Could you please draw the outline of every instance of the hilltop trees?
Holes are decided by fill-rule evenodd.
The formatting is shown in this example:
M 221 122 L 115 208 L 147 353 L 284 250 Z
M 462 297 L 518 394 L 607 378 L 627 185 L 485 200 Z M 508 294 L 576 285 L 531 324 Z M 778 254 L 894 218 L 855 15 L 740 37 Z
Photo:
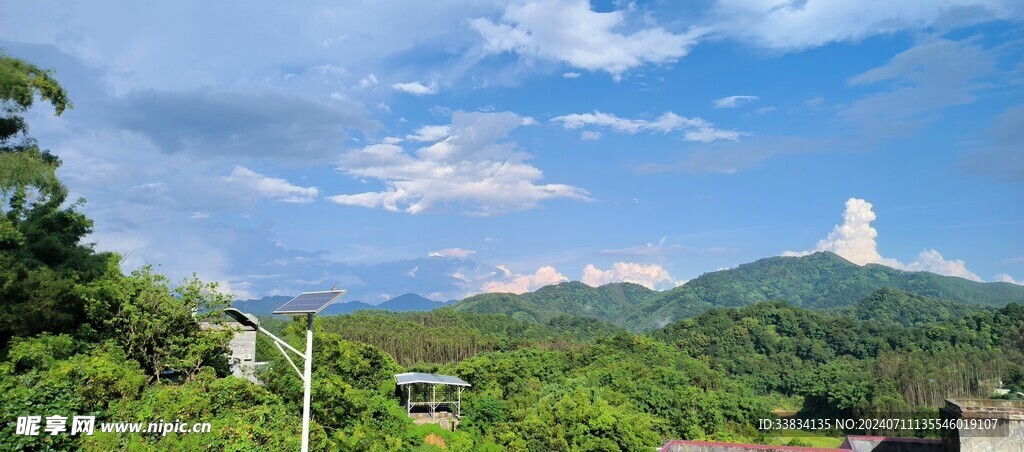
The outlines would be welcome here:
M 22 115 L 34 102 L 37 96 L 52 105 L 58 115 L 71 106 L 65 90 L 52 78 L 50 73 L 26 62 L 0 53 L 0 347 L 14 336 L 25 336 L 45 332 L 60 333 L 71 332 L 84 321 L 84 301 L 75 291 L 77 284 L 94 280 L 102 275 L 109 255 L 95 252 L 81 240 L 91 231 L 92 222 L 78 211 L 82 201 L 64 207 L 68 191 L 55 175 L 61 160 L 48 152 L 40 150 L 28 133 L 28 125 Z
M 71 106 L 65 91 L 48 72 L 21 60 L 0 53 L 0 351 L 6 359 L 0 363 L 0 417 L 12 423 L 18 416 L 93 415 L 99 423 L 106 420 L 156 422 L 151 416 L 163 415 L 147 403 L 165 404 L 168 400 L 159 394 L 179 394 L 180 417 L 192 414 L 198 400 L 191 388 L 202 387 L 202 391 L 221 392 L 221 399 L 233 388 L 216 377 L 227 372 L 225 349 L 230 332 L 202 330 L 198 322 L 229 301 L 214 286 L 192 278 L 172 289 L 167 279 L 144 267 L 127 276 L 121 272 L 119 255 L 97 252 L 82 239 L 92 230 L 92 222 L 79 210 L 85 200 L 67 204 L 67 190 L 55 175 L 61 160 L 40 148 L 29 135 L 23 114 L 38 98 L 51 104 L 58 115 Z M 12 428 L 0 430 L 0 449 L 61 450 L 80 448 L 80 436 L 61 435 L 15 436 Z M 134 444 L 153 445 L 152 438 L 124 437 L 101 440 L 92 447 L 111 450 Z M 269 408 L 259 407 L 264 413 L 212 410 L 208 413 L 257 421 Z M 250 437 L 238 438 L 222 430 L 223 447 L 239 449 Z M 159 385 L 163 375 L 190 382 L 183 387 Z M 284 409 L 279 404 L 268 411 Z

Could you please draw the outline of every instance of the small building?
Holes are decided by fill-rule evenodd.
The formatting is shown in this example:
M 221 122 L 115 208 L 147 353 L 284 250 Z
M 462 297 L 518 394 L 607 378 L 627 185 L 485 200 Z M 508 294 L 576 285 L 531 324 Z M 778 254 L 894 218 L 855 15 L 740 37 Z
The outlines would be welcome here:
M 395 381 L 405 400 L 408 415 L 418 424 L 427 423 L 437 423 L 443 428 L 455 430 L 461 416 L 461 395 L 464 389 L 472 385 L 455 376 L 424 373 L 410 372 L 394 375 Z
M 231 329 L 235 331 L 229 344 L 230 353 L 229 358 L 232 373 L 235 377 L 247 379 L 255 383 L 259 383 L 256 377 L 256 369 L 266 364 L 256 362 L 256 340 L 257 332 L 254 328 L 236 324 L 229 325 L 200 322 L 200 327 L 205 330 L 216 330 Z
M 943 432 L 943 442 L 947 451 L 954 452 L 1007 451 L 1024 451 L 1024 401 L 1019 401 L 992 399 L 947 399 L 942 414 L 944 418 L 959 421 L 961 428 Z

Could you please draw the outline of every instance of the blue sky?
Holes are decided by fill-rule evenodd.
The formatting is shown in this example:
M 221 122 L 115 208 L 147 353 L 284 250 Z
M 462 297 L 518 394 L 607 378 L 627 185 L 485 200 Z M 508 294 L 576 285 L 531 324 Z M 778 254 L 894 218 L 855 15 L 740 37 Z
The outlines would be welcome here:
M 63 159 L 62 176 L 94 221 L 96 247 L 126 254 L 125 268 L 151 263 L 176 280 L 194 272 L 242 298 L 345 286 L 354 298 L 374 303 L 410 291 L 441 300 L 483 291 L 523 291 L 570 278 L 594 285 L 626 280 L 665 290 L 702 274 L 769 256 L 831 250 L 851 260 L 989 281 L 1024 281 L 1024 6 L 1018 1 L 954 0 L 943 2 L 721 0 L 694 2 L 596 2 L 558 0 L 515 2 L 175 2 L 155 7 L 106 2 L 9 2 L 0 7 L 0 45 L 13 55 L 56 70 L 76 106 L 58 119 L 42 106 L 31 112 L 32 135 Z

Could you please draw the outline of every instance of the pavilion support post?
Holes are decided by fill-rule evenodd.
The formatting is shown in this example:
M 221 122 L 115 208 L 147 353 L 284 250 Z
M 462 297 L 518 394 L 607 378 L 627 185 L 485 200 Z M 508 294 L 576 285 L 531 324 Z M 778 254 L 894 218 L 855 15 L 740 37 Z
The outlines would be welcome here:
M 431 416 L 433 419 L 435 413 L 436 403 L 436 384 L 431 384 L 431 402 L 430 406 L 431 410 Z

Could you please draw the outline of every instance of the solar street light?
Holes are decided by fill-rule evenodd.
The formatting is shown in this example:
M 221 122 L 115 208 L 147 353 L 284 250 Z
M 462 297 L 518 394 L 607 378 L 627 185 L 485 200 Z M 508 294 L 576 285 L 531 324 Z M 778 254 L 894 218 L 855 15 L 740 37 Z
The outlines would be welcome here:
M 226 314 L 242 325 L 256 329 L 267 335 L 274 340 L 275 345 L 304 382 L 304 393 L 301 450 L 307 452 L 309 447 L 309 430 L 311 399 L 311 377 L 314 315 L 344 295 L 346 290 L 333 290 L 327 291 L 302 293 L 272 313 L 283 315 L 306 315 L 307 319 L 306 346 L 306 352 L 302 353 L 265 329 L 259 326 L 258 319 L 235 308 L 228 308 L 224 310 Z M 286 349 L 294 353 L 304 360 L 304 371 L 300 371 L 285 350 Z

